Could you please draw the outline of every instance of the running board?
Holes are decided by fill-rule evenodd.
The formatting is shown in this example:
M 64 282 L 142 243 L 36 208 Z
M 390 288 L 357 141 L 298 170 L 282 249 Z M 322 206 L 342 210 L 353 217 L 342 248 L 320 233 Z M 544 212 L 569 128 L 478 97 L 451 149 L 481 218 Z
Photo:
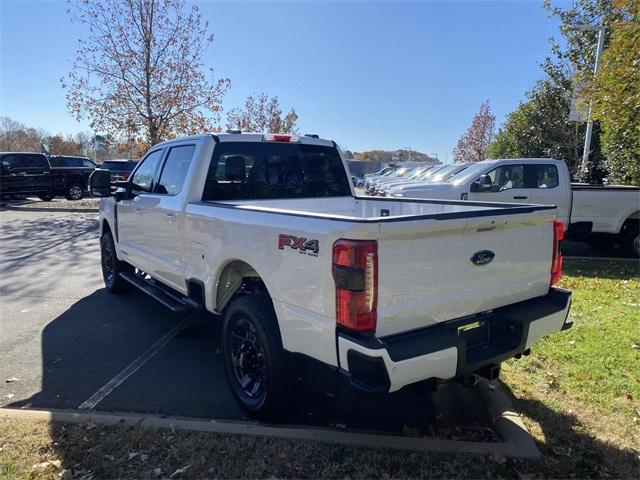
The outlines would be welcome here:
M 176 292 L 171 292 L 154 284 L 131 271 L 123 271 L 118 275 L 136 287 L 143 292 L 147 294 L 172 311 L 176 313 L 182 313 L 201 310 L 202 306 L 197 302 L 190 298 L 182 296 Z

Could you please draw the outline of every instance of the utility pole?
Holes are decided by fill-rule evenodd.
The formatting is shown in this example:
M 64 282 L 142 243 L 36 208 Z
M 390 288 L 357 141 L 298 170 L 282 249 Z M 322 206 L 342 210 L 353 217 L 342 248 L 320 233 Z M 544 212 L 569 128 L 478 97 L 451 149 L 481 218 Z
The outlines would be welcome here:
M 598 31 L 598 39 L 593 71 L 594 77 L 597 73 L 599 68 L 601 56 L 604 48 L 605 30 L 605 26 L 579 25 L 575 25 L 570 27 L 571 30 L 585 31 Z M 592 102 L 589 101 L 586 130 L 585 135 L 585 141 L 581 166 L 581 172 L 584 177 L 589 171 L 589 159 L 591 147 L 591 142 L 593 126 L 592 115 Z

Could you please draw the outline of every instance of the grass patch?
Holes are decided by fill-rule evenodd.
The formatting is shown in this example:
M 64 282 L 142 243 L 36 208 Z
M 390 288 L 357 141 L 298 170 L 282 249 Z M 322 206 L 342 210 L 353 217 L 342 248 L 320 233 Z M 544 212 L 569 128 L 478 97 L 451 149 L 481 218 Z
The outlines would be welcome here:
M 527 423 L 545 453 L 571 464 L 579 457 L 588 453 L 592 459 L 585 464 L 585 473 L 619 476 L 639 474 L 638 448 L 640 444 L 640 264 L 635 262 L 565 259 L 564 275 L 561 286 L 574 291 L 571 314 L 575 324 L 571 330 L 545 338 L 533 346 L 531 356 L 507 362 L 503 369 L 503 380 L 515 396 L 516 405 L 527 417 Z

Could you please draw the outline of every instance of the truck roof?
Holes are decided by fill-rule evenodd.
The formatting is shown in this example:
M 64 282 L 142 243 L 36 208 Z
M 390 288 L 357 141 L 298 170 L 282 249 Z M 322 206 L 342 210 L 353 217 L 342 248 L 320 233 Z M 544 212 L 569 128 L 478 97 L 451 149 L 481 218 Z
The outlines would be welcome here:
M 507 158 L 503 159 L 495 159 L 485 160 L 481 162 L 476 163 L 488 164 L 492 164 L 500 162 L 518 163 L 525 162 L 548 163 L 565 163 L 564 160 L 560 160 L 551 158 Z
M 303 135 L 284 134 L 262 133 L 207 133 L 178 138 L 166 141 L 156 145 L 168 145 L 175 142 L 193 139 L 198 140 L 213 138 L 218 142 L 263 142 L 266 135 L 287 135 L 295 138 L 295 143 L 311 145 L 329 146 L 327 147 L 337 146 L 335 142 L 331 140 L 324 139 Z

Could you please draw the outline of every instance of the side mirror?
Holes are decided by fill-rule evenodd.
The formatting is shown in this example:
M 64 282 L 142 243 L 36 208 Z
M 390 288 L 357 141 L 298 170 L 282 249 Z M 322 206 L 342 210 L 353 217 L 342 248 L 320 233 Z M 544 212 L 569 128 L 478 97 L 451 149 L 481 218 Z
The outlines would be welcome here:
M 131 198 L 131 182 L 115 182 L 116 190 L 113 197 L 117 203 L 121 200 L 126 200 Z
M 492 188 L 492 183 L 491 178 L 487 175 L 481 175 L 477 180 L 472 183 L 470 187 L 470 191 L 474 193 L 489 192 Z
M 99 168 L 94 170 L 91 174 L 89 178 L 89 190 L 91 194 L 95 196 L 106 197 L 111 196 L 111 176 L 110 171 L 106 169 L 101 169 Z

